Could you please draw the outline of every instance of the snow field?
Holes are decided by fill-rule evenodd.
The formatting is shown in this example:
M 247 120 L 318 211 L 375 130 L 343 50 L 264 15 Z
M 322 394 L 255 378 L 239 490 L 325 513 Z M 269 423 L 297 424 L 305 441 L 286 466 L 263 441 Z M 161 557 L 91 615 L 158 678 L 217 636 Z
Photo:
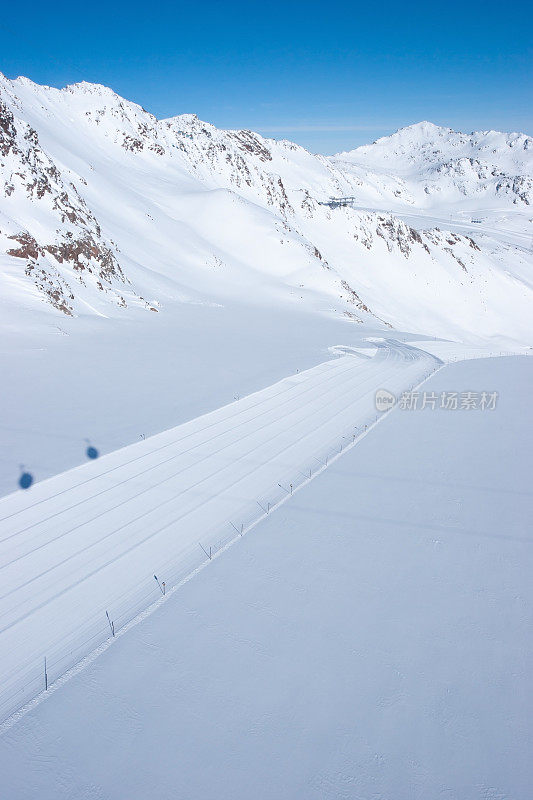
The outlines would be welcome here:
M 494 411 L 394 410 L 351 448 L 243 539 L 170 595 L 153 604 L 159 609 L 102 646 L 65 679 L 58 682 L 1 730 L 0 769 L 4 794 L 12 800 L 145 800 L 152 797 L 204 800 L 333 800 L 359 798 L 491 800 L 496 797 L 529 800 L 531 793 L 532 698 L 530 689 L 531 569 L 531 448 L 526 425 L 531 415 L 528 390 L 533 362 L 523 358 L 482 359 L 450 365 L 431 376 L 423 388 L 438 394 L 453 387 L 499 390 L 499 401 Z
M 350 443 L 376 416 L 373 401 L 377 388 L 399 391 L 418 382 L 439 363 L 426 353 L 392 341 L 381 344 L 372 360 L 345 355 L 296 375 L 202 417 L 33 486 L 28 492 L 12 494 L 0 500 L 0 571 L 3 579 L 0 600 L 0 637 L 5 655 L 1 668 L 1 709 L 4 718 L 43 688 L 45 655 L 49 682 L 56 678 L 109 635 L 107 612 L 116 630 L 157 597 L 156 575 L 170 587 L 257 518 L 327 462 L 327 458 Z

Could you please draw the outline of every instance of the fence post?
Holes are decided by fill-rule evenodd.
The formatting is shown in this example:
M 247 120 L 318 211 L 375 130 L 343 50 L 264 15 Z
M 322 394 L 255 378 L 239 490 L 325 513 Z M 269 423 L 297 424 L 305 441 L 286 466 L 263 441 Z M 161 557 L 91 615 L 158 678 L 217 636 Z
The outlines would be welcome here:
M 210 545 L 208 553 L 201 543 L 199 543 L 199 545 L 203 551 L 210 560 L 212 559 L 212 549 Z
M 115 637 L 114 623 L 110 618 L 108 611 L 106 609 L 106 614 L 108 621 L 112 634 L 113 637 Z
M 44 675 L 45 691 L 47 691 L 48 687 L 47 665 L 47 660 L 45 656 L 44 658 Z

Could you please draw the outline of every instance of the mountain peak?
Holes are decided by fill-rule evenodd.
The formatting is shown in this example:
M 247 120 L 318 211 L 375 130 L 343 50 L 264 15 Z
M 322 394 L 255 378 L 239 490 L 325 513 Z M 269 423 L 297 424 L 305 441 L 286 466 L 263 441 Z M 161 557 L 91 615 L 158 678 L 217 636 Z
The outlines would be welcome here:
M 350 158 L 356 154 L 361 154 L 379 150 L 391 150 L 398 147 L 409 148 L 418 143 L 435 141 L 438 139 L 448 138 L 454 136 L 460 136 L 463 134 L 457 134 L 453 129 L 437 125 L 429 121 L 425 120 L 398 129 L 394 133 L 379 138 L 371 144 L 361 146 L 349 151 L 338 153 L 335 158 L 343 159 Z
M 425 120 L 420 122 L 405 126 L 397 130 L 393 136 L 410 133 L 414 133 L 428 137 L 447 135 L 454 132 L 452 128 L 437 125 L 429 121 Z M 384 138 L 392 138 L 390 137 L 381 137 Z
M 118 96 L 111 88 L 101 84 L 82 81 L 65 86 L 63 91 L 73 94 L 85 94 L 106 97 L 116 98 Z

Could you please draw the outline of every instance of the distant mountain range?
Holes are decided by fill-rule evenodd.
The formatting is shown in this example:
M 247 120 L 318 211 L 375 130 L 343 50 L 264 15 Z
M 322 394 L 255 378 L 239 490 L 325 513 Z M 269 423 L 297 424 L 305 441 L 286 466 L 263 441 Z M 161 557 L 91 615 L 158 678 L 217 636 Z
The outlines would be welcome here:
M 340 169 L 350 169 L 364 181 L 373 183 L 380 175 L 383 180 L 383 199 L 392 196 L 422 208 L 460 203 L 466 198 L 482 204 L 496 200 L 502 204 L 529 205 L 533 202 L 533 139 L 523 134 L 489 131 L 464 134 L 425 121 L 402 129 L 390 136 L 379 139 L 374 143 L 334 157 Z M 390 183 L 391 176 L 398 180 L 393 188 Z
M 113 318 L 150 313 L 175 313 L 180 303 L 226 303 L 230 297 L 249 304 L 291 304 L 309 312 L 344 316 L 347 320 L 453 338 L 488 339 L 493 335 L 530 343 L 533 330 L 533 139 L 523 134 L 490 132 L 460 133 L 425 122 L 410 126 L 369 145 L 330 157 L 314 155 L 292 142 L 266 139 L 250 131 L 222 131 L 188 113 L 162 121 L 103 86 L 81 83 L 58 90 L 21 78 L 11 81 L 0 75 L 0 271 L 1 307 L 12 326 L 23 310 L 36 318 L 102 315 Z

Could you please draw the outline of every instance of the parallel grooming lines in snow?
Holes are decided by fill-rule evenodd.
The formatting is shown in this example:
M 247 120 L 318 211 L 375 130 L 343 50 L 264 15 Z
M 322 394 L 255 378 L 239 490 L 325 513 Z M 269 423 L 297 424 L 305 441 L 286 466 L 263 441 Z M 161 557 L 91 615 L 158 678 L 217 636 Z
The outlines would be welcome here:
M 6 533 L 1 543 L 4 589 L 0 598 L 0 635 L 12 657 L 4 666 L 4 685 L 11 696 L 20 691 L 20 676 L 32 668 L 38 653 L 82 648 L 99 615 L 98 606 L 105 608 L 113 635 L 118 609 L 137 608 L 145 595 L 147 562 L 160 574 L 171 575 L 179 566 L 190 571 L 198 543 L 209 560 L 213 557 L 213 541 L 206 540 L 205 531 L 235 525 L 234 519 L 250 518 L 247 508 L 260 495 L 282 485 L 282 497 L 290 498 L 306 465 L 317 451 L 331 451 L 348 430 L 374 420 L 373 395 L 384 380 L 397 391 L 432 372 L 438 362 L 429 354 L 392 341 L 379 343 L 375 358 L 366 361 L 347 355 L 290 378 L 199 419 L 36 485 L 32 491 L 0 499 L 0 526 Z M 258 504 L 267 515 L 277 503 L 266 500 Z M 134 465 L 143 460 L 147 463 L 141 471 Z M 180 469 L 173 471 L 172 461 L 180 462 Z M 23 524 L 14 529 L 14 520 L 19 518 Z M 169 446 L 178 450 L 167 456 Z M 145 496 L 152 498 L 147 510 Z

